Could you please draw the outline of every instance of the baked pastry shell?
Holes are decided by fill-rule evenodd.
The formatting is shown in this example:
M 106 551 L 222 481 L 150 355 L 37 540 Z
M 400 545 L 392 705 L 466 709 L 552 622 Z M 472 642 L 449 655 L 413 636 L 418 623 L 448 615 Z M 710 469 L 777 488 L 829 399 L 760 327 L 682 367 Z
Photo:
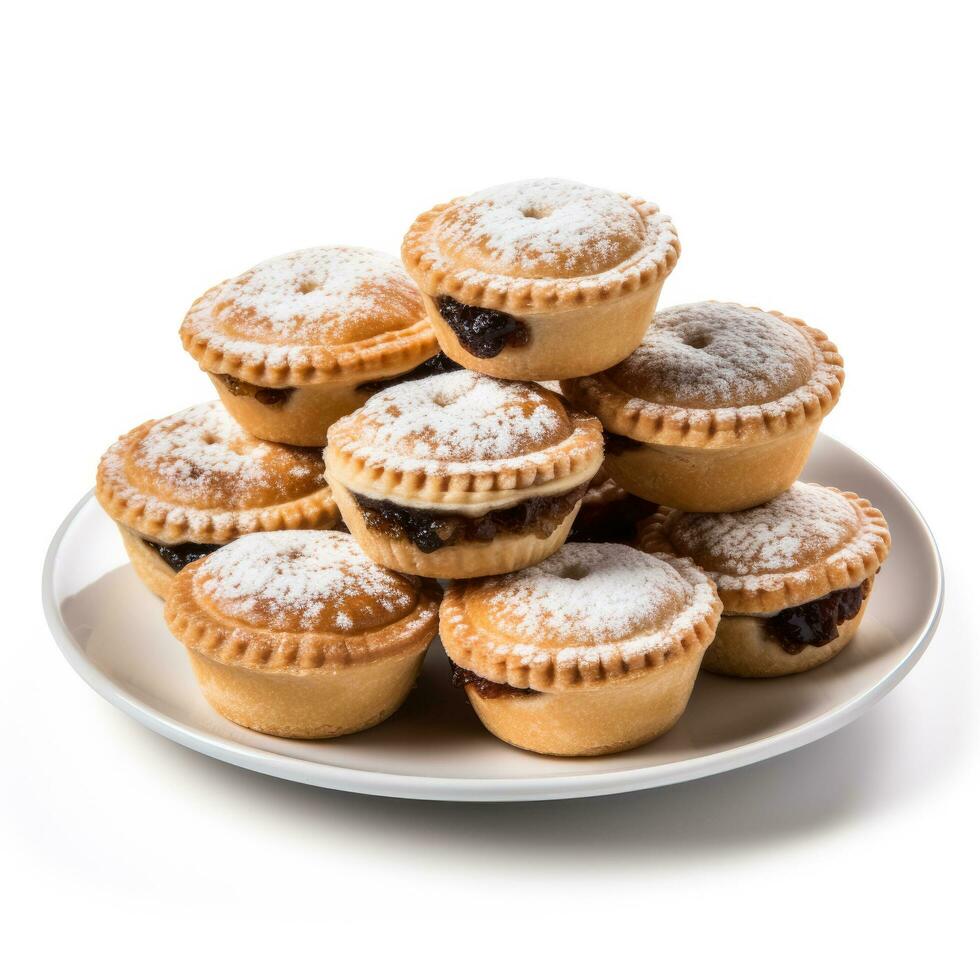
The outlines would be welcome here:
M 328 429 L 334 422 L 355 411 L 367 401 L 373 392 L 358 390 L 357 385 L 327 383 L 294 388 L 283 404 L 264 404 L 249 395 L 233 393 L 215 374 L 209 374 L 210 378 L 226 410 L 251 436 L 269 441 L 304 447 L 323 447 L 326 443 Z
M 164 561 L 162 557 L 149 547 L 142 538 L 124 525 L 116 523 L 118 529 L 131 564 L 140 580 L 158 597 L 165 600 L 169 594 L 176 572 Z
M 111 457 L 126 453 L 128 445 L 136 445 L 156 422 L 152 419 L 128 433 L 105 454 L 97 470 L 95 494 L 99 503 L 111 518 L 137 535 L 164 544 L 194 543 L 207 544 L 224 544 L 243 535 L 257 531 L 329 529 L 336 525 L 339 514 L 328 485 L 294 500 L 272 503 L 266 506 L 240 510 L 198 508 L 172 502 L 149 491 L 137 488 L 120 478 L 107 463 Z
M 622 361 L 640 344 L 656 308 L 663 283 L 663 279 L 655 279 L 635 290 L 615 297 L 600 305 L 564 308 L 556 311 L 522 313 L 519 318 L 528 330 L 529 343 L 519 347 L 505 345 L 499 354 L 490 358 L 477 358 L 460 344 L 454 331 L 445 321 L 432 297 L 423 294 L 423 300 L 442 349 L 452 360 L 470 369 L 495 377 L 514 380 L 547 380 L 572 378 L 605 370 Z
M 795 432 L 813 428 L 833 409 L 839 399 L 844 378 L 843 361 L 836 347 L 823 333 L 802 321 L 771 310 L 771 315 L 798 329 L 810 342 L 817 358 L 815 370 L 807 383 L 778 399 L 758 405 L 714 408 L 688 408 L 646 401 L 625 391 L 603 374 L 561 381 L 562 392 L 574 405 L 599 417 L 607 430 L 641 443 L 692 449 L 718 449 L 744 447 L 783 438 Z
M 519 318 L 535 313 L 548 313 L 592 307 L 614 300 L 664 280 L 676 264 L 681 249 L 676 230 L 655 205 L 624 194 L 623 198 L 637 210 L 648 230 L 655 231 L 636 254 L 613 268 L 594 275 L 575 278 L 545 277 L 537 278 L 513 277 L 472 268 L 458 268 L 456 260 L 435 251 L 430 233 L 438 217 L 462 198 L 438 205 L 417 217 L 403 240 L 402 258 L 406 268 L 426 297 L 447 295 L 464 304 L 503 311 Z
M 819 430 L 820 418 L 793 427 L 783 435 L 763 442 L 754 441 L 743 447 L 691 448 L 683 446 L 636 443 L 606 455 L 604 465 L 609 475 L 627 491 L 642 498 L 684 511 L 721 513 L 739 511 L 770 500 L 793 485 L 804 468 Z
M 507 573 L 539 563 L 559 549 L 565 542 L 581 505 L 581 500 L 547 538 L 540 538 L 531 530 L 521 533 L 499 533 L 491 542 L 474 541 L 445 546 L 430 553 L 423 552 L 407 539 L 393 537 L 382 531 L 369 528 L 356 501 L 342 484 L 329 477 L 338 504 L 346 526 L 364 552 L 377 563 L 401 573 L 443 579 L 464 579 Z
M 288 672 L 269 674 L 216 660 L 189 648 L 190 661 L 202 693 L 211 706 L 230 721 L 256 731 L 287 738 L 314 739 L 332 738 L 365 730 L 382 722 L 401 706 L 416 681 L 426 651 L 353 666 L 338 671 L 320 670 L 299 674 Z
M 766 573 L 764 586 L 759 583 L 760 576 L 748 575 L 737 581 L 728 576 L 716 583 L 726 616 L 771 614 L 818 599 L 834 591 L 856 587 L 876 573 L 886 558 L 892 543 L 884 515 L 866 499 L 853 492 L 826 487 L 851 502 L 858 519 L 858 526 L 854 535 L 847 545 L 816 563 L 777 574 Z M 641 523 L 638 534 L 638 546 L 646 552 L 661 555 L 678 555 L 669 535 L 670 508 L 660 507 L 656 513 Z
M 722 615 L 715 638 L 705 655 L 702 668 L 712 673 L 745 678 L 767 678 L 785 676 L 810 670 L 831 660 L 849 644 L 859 629 L 871 595 L 870 587 L 856 615 L 838 626 L 838 637 L 823 646 L 807 645 L 797 653 L 789 654 L 765 632 L 763 617 Z M 873 589 L 873 577 L 870 582 Z
M 449 583 L 444 596 L 440 613 L 440 636 L 448 655 L 454 663 L 496 683 L 548 693 L 580 692 L 599 689 L 618 679 L 659 670 L 676 658 L 697 656 L 698 662 L 713 638 L 723 607 L 717 597 L 705 615 L 682 625 L 670 635 L 659 629 L 646 644 L 632 641 L 591 645 L 588 660 L 559 659 L 557 654 L 566 648 L 557 637 L 553 645 L 539 645 L 534 656 L 528 655 L 532 641 L 518 642 L 474 627 L 467 614 L 467 584 Z M 691 585 L 703 583 L 703 573 L 690 560 L 667 554 L 657 555 Z
M 483 698 L 472 684 L 466 686 L 467 697 L 482 723 L 492 734 L 511 745 L 540 754 L 559 756 L 600 756 L 632 749 L 659 737 L 675 725 L 686 708 L 701 664 L 703 649 L 695 644 L 668 660 L 656 670 L 626 676 L 587 690 L 492 698 Z

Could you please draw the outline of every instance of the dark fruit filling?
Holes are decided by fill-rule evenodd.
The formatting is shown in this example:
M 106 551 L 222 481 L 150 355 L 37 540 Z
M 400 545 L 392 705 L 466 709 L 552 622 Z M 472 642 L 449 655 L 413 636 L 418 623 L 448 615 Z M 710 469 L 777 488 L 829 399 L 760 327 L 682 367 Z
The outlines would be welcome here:
M 871 580 L 867 579 L 856 587 L 832 592 L 823 597 L 801 605 L 789 608 L 763 620 L 767 633 L 789 654 L 797 654 L 807 646 L 821 647 L 829 643 L 839 636 L 838 626 L 855 617 L 871 588 Z
M 241 397 L 252 397 L 261 404 L 269 406 L 279 406 L 284 405 L 296 388 L 291 387 L 283 388 L 274 388 L 257 386 L 228 374 L 216 374 L 215 376 L 234 395 Z
M 190 542 L 171 545 L 163 545 L 144 539 L 144 543 L 158 554 L 174 572 L 179 572 L 190 563 L 215 551 L 222 546 L 214 544 L 201 544 Z
M 606 431 L 603 434 L 605 455 L 619 455 L 629 450 L 638 448 L 644 444 L 624 436 Z
M 460 370 L 462 366 L 452 361 L 444 353 L 440 352 L 423 362 L 408 372 L 391 377 L 374 379 L 357 386 L 357 390 L 374 393 L 404 382 L 412 381 Z
M 498 534 L 532 532 L 539 538 L 548 538 L 573 509 L 588 489 L 585 483 L 562 495 L 534 497 L 508 508 L 491 511 L 479 517 L 470 517 L 445 511 L 403 507 L 389 502 L 354 494 L 367 527 L 396 538 L 406 538 L 422 552 L 428 554 L 446 546 L 467 542 L 492 541 Z
M 517 688 L 488 680 L 468 669 L 461 667 L 450 660 L 451 672 L 451 684 L 457 688 L 464 688 L 468 685 L 473 684 L 480 696 L 486 699 L 493 699 L 505 697 L 511 697 L 532 696 L 541 693 L 533 690 Z
M 584 504 L 575 520 L 568 538 L 568 542 L 610 542 L 629 543 L 635 535 L 637 523 L 656 512 L 658 504 L 630 495 L 622 500 L 598 506 L 589 507 Z
M 461 346 L 475 357 L 483 359 L 493 358 L 500 354 L 505 346 L 521 347 L 526 345 L 530 339 L 527 327 L 520 320 L 500 311 L 464 305 L 448 296 L 442 296 L 437 299 L 440 315 L 455 333 Z

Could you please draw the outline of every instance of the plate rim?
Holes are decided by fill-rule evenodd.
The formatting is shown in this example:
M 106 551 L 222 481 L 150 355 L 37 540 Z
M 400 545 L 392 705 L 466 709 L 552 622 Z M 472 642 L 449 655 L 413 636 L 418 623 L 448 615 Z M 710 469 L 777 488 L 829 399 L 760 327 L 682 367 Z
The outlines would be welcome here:
M 64 621 L 54 595 L 54 574 L 63 541 L 77 516 L 95 494 L 90 488 L 60 522 L 47 548 L 42 571 L 42 605 L 48 628 L 69 665 L 97 694 L 143 726 L 187 748 L 229 764 L 268 775 L 323 788 L 376 796 L 451 802 L 516 802 L 601 796 L 649 789 L 713 775 L 768 759 L 819 740 L 847 725 L 887 695 L 915 666 L 936 633 L 944 607 L 946 588 L 944 567 L 934 533 L 918 507 L 895 481 L 859 452 L 834 437 L 821 433 L 821 438 L 852 453 L 893 487 L 924 528 L 937 574 L 938 585 L 927 621 L 904 658 L 873 686 L 814 719 L 778 733 L 700 757 L 622 771 L 544 776 L 504 777 L 449 777 L 379 772 L 287 757 L 263 748 L 252 747 L 218 735 L 207 734 L 178 721 L 125 691 L 91 664 Z

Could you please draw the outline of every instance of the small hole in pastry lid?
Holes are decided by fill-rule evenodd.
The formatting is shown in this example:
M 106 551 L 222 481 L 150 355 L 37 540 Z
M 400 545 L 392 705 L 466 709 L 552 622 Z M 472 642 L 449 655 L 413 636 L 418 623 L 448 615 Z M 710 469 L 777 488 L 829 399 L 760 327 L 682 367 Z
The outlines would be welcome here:
M 685 344 L 691 348 L 700 350 L 706 348 L 710 343 L 712 338 L 706 334 L 697 334 L 684 341 Z
M 551 214 L 551 208 L 544 206 L 539 206 L 529 206 L 521 209 L 521 213 L 525 218 L 534 219 L 541 219 L 547 217 Z
M 589 573 L 589 568 L 581 563 L 576 563 L 563 568 L 558 572 L 558 576 L 565 579 L 578 580 L 584 579 Z

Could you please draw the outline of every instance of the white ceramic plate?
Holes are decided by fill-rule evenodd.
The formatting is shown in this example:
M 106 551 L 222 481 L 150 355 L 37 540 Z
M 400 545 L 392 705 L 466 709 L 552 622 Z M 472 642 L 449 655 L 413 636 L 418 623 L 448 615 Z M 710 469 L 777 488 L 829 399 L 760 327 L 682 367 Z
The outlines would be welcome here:
M 171 637 L 163 621 L 160 601 L 146 590 L 128 564 L 116 530 L 89 493 L 67 517 L 51 542 L 43 574 L 43 599 L 49 626 L 70 664 L 103 697 L 152 730 L 211 757 L 274 776 L 330 788 L 379 795 L 440 800 L 519 801 L 611 794 L 685 781 L 756 762 L 821 738 L 851 721 L 890 691 L 918 660 L 935 632 L 942 606 L 943 580 L 940 558 L 927 524 L 902 491 L 861 456 L 828 437 L 820 436 L 804 475 L 808 479 L 856 491 L 872 500 L 887 515 L 894 542 L 857 639 L 831 663 L 803 675 L 755 682 L 701 674 L 684 717 L 670 733 L 646 747 L 606 758 L 573 760 L 533 756 L 497 741 L 482 728 L 461 691 L 450 688 L 445 654 L 437 641 L 430 650 L 419 684 L 395 717 L 367 732 L 326 742 L 292 741 L 254 733 L 224 720 L 209 707 L 199 693 L 183 648 Z

